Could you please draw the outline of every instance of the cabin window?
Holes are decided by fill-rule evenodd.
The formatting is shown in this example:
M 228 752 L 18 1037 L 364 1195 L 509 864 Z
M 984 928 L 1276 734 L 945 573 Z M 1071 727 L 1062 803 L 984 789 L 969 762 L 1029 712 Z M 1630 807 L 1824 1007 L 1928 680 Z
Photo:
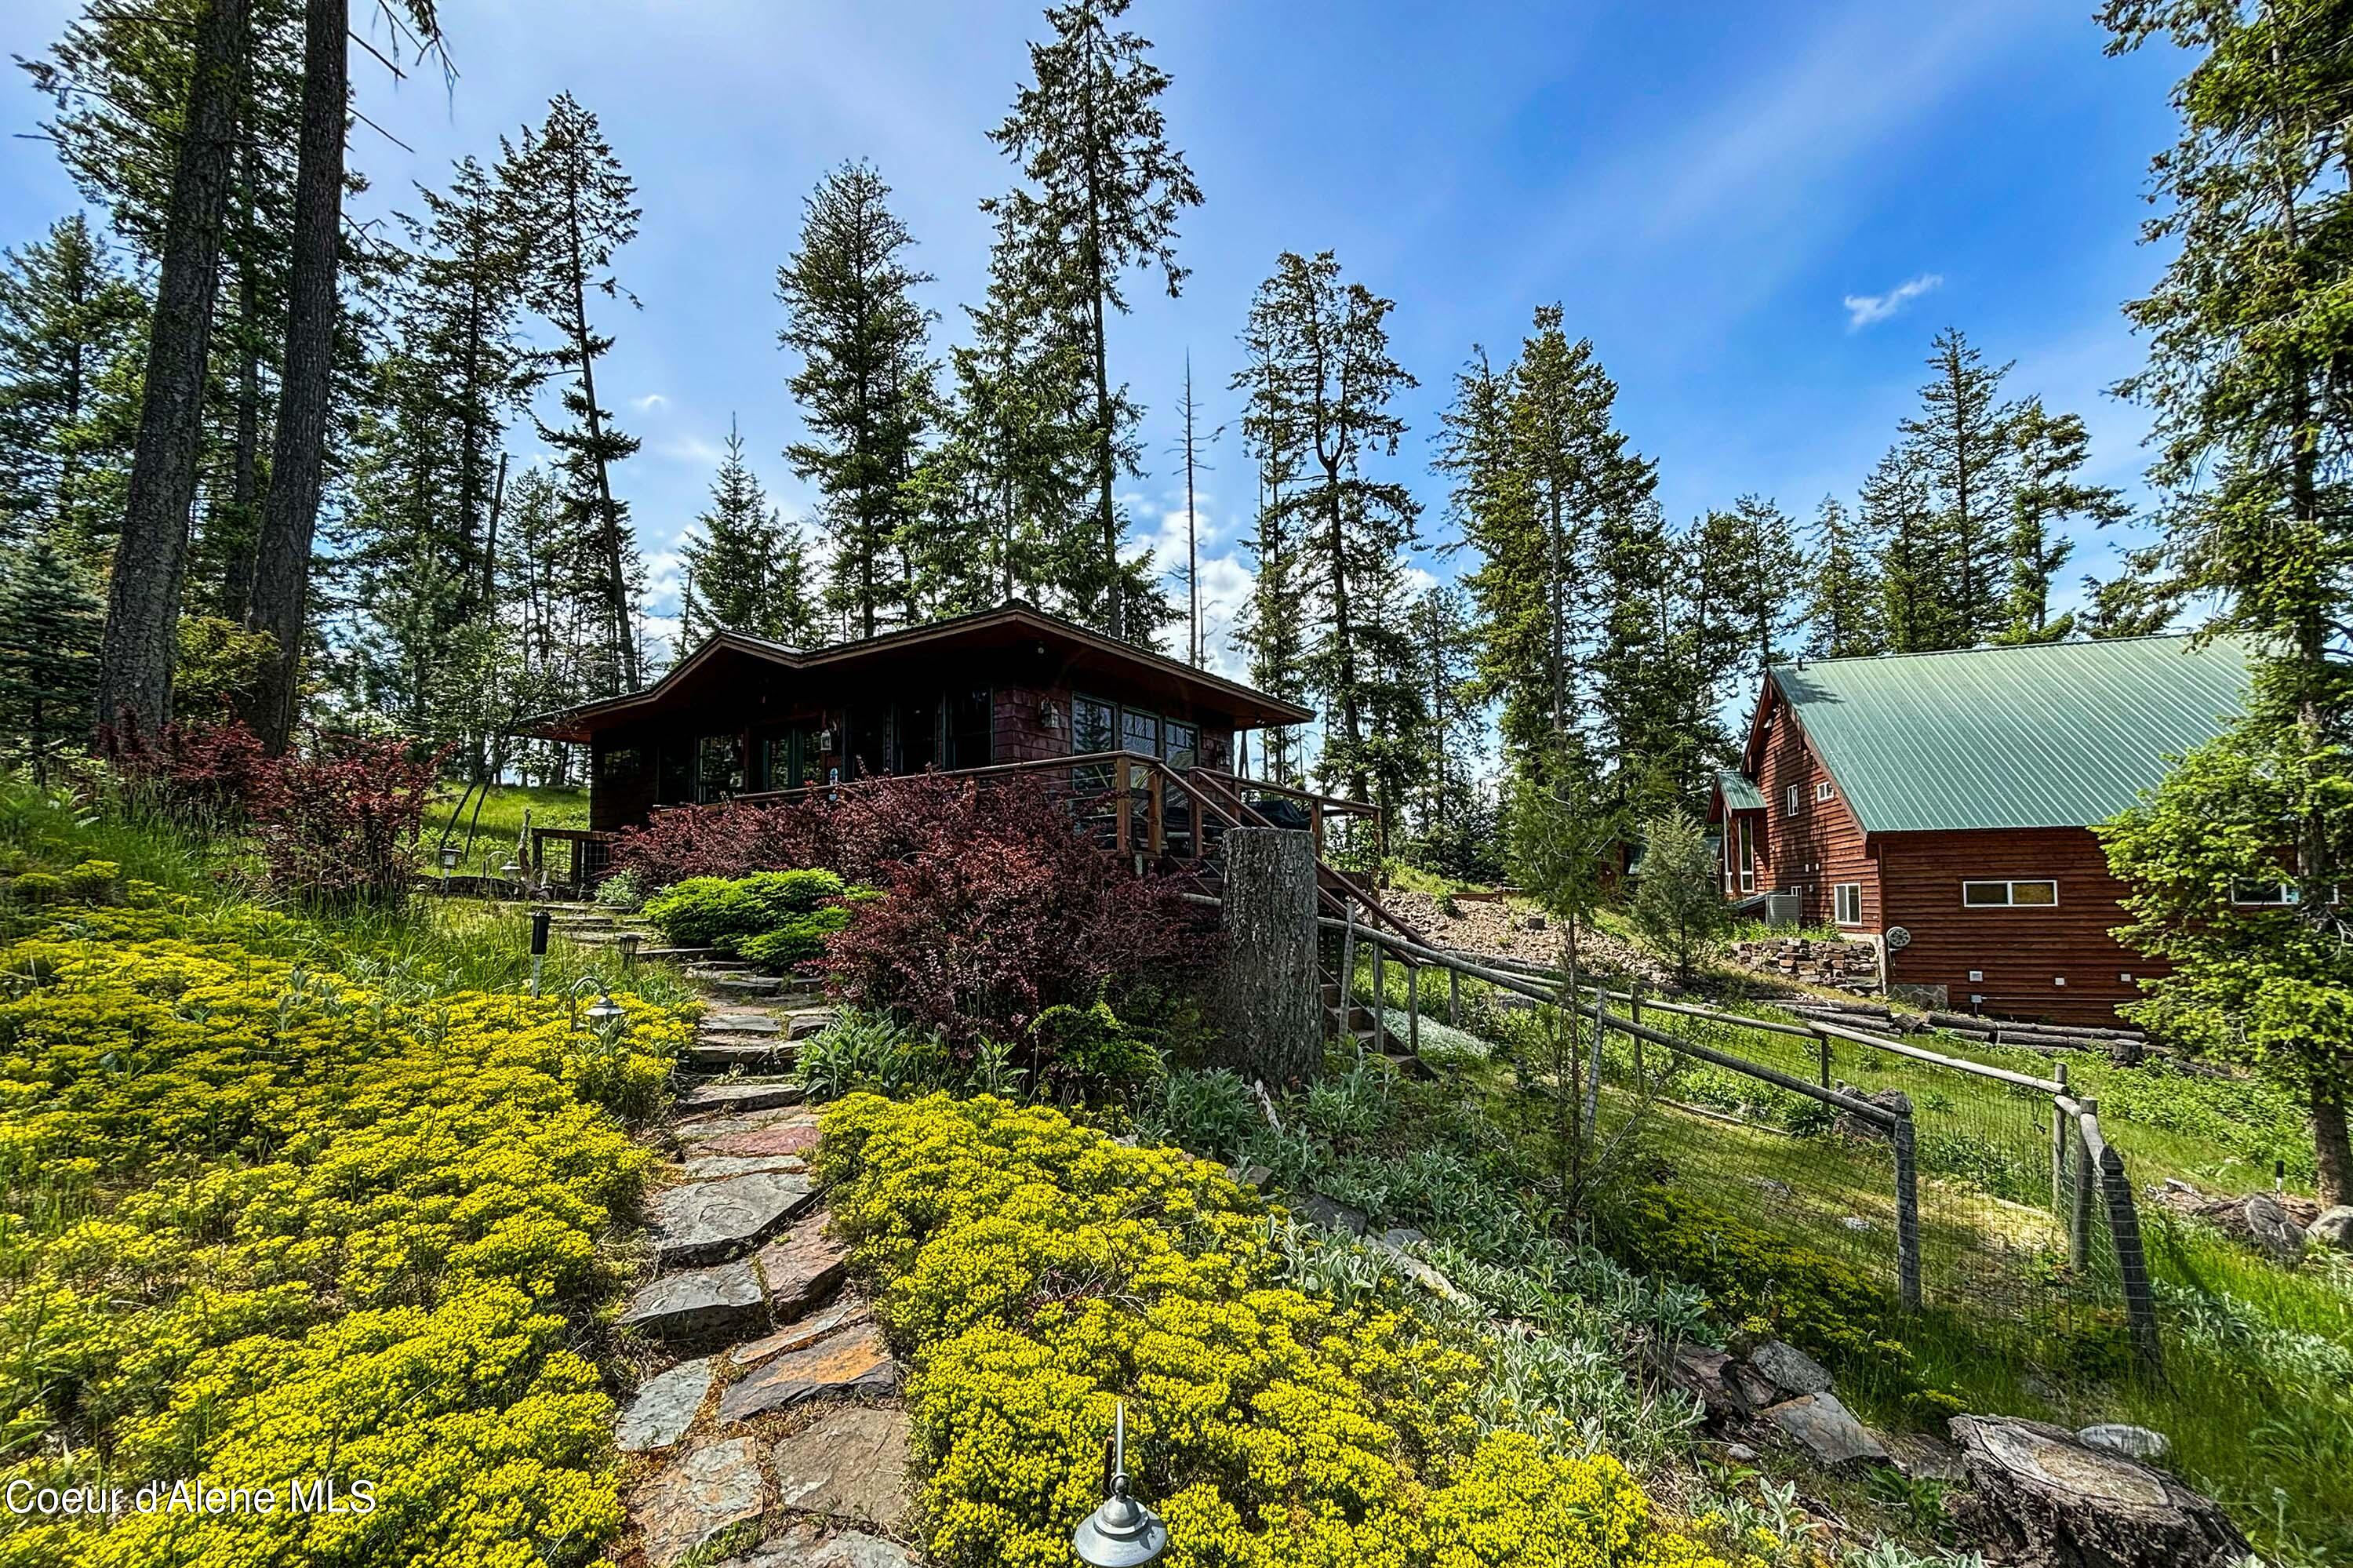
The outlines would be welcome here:
M 2274 882 L 2238 879 L 2232 883 L 2230 896 L 2232 905 L 2245 906 L 2292 906 L 2300 903 L 2301 892 L 2295 883 L 2284 881 Z M 2331 885 L 2327 901 L 2333 905 L 2342 901 L 2342 887 Z
M 1161 752 L 1161 722 L 1157 715 L 1137 709 L 1124 709 L 1122 713 L 1122 749 L 1150 757 L 1158 757 Z
M 1071 701 L 1071 750 L 1072 755 L 1083 755 L 1110 751 L 1117 748 L 1114 706 L 1108 702 L 1084 695 L 1074 695 Z
M 1826 802 L 1835 799 L 1835 786 L 1829 781 L 1819 781 L 1815 787 L 1814 798 L 1817 802 Z
M 1745 895 L 1754 893 L 1757 882 L 1753 817 L 1744 815 L 1737 820 L 1738 874 L 1739 892 Z
M 952 692 L 946 701 L 944 767 L 953 770 L 989 766 L 993 760 L 993 704 L 991 692 L 987 687 Z
M 848 740 L 843 769 L 845 778 L 854 779 L 890 771 L 892 760 L 891 746 L 891 711 L 887 705 L 873 703 L 850 708 L 846 726 Z
M 692 743 L 673 739 L 664 743 L 658 755 L 655 798 L 658 804 L 675 805 L 691 803 L 695 798 L 695 758 Z
M 738 734 L 705 735 L 696 742 L 694 797 L 699 803 L 724 800 L 743 790 L 744 782 L 743 737 Z
M 935 696 L 898 703 L 893 721 L 899 750 L 892 771 L 911 775 L 935 767 L 939 761 L 939 730 L 941 705 Z
M 2052 880 L 1988 880 L 1984 881 L 1965 881 L 1962 885 L 1962 901 L 1966 907 L 2052 906 L 2057 904 L 2056 883 Z
M 644 766 L 644 754 L 640 748 L 631 747 L 611 748 L 595 754 L 595 779 L 596 782 L 613 784 L 634 781 L 640 776 Z
M 1163 808 L 1164 835 L 1169 853 L 1187 857 L 1195 853 L 1192 839 L 1192 802 L 1188 794 L 1172 783 L 1164 789 Z M 1199 734 L 1197 726 L 1170 719 L 1163 726 L 1164 758 L 1172 769 L 1191 769 L 1199 763 Z
M 1786 792 L 1786 815 L 1795 818 L 1800 812 L 1800 787 L 1795 784 L 1788 786 Z
M 1862 923 L 1862 885 L 1854 883 L 1836 885 L 1834 888 L 1834 917 L 1837 924 L 1842 926 L 1859 926 Z

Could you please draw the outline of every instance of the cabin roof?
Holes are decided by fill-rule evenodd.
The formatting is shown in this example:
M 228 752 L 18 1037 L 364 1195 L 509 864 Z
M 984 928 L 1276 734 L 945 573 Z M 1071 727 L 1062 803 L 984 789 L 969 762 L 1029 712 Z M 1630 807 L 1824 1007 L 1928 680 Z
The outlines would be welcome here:
M 1732 769 L 1723 769 L 1716 774 L 1715 782 L 1723 802 L 1723 810 L 1727 813 L 1742 810 L 1763 810 L 1767 806 L 1757 785 L 1743 772 Z
M 1743 764 L 1751 777 L 1759 764 L 1766 721 L 1776 699 L 1787 704 L 1865 832 L 2086 826 L 2112 818 L 2163 779 L 2168 761 L 2216 736 L 2246 705 L 2252 644 L 2235 637 L 2155 636 L 1784 663 L 1769 666 Z
M 1240 729 L 1308 723 L 1313 711 L 1168 657 L 1107 637 L 1015 599 L 988 610 L 807 651 L 744 633 L 722 630 L 707 637 L 654 683 L 636 693 L 524 718 L 515 731 L 559 740 L 584 741 L 598 730 L 631 721 L 664 705 L 716 660 L 747 658 L 797 673 L 844 670 L 870 661 L 894 662 L 912 654 L 928 660 L 1035 640 L 1100 667 L 1113 663 L 1149 685 L 1182 692 L 1203 707 L 1230 715 Z

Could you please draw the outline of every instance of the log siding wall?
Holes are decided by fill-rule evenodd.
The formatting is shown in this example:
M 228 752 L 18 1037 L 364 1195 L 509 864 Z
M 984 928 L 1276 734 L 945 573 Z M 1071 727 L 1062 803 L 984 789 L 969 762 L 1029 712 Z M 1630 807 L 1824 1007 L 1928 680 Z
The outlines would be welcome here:
M 1836 782 L 1809 745 L 1800 726 L 1787 707 L 1777 704 L 1767 722 L 1757 782 L 1766 800 L 1763 832 L 1758 844 L 1757 891 L 1795 891 L 1802 896 L 1802 920 L 1809 925 L 1835 925 L 1834 889 L 1839 884 L 1857 884 L 1861 887 L 1862 920 L 1845 928 L 1859 935 L 1880 930 L 1883 906 L 1879 865 L 1870 853 L 1864 835 L 1841 793 L 1826 800 L 1817 800 L 1818 786 Z M 1798 808 L 1794 815 L 1788 810 L 1790 787 L 1798 789 Z

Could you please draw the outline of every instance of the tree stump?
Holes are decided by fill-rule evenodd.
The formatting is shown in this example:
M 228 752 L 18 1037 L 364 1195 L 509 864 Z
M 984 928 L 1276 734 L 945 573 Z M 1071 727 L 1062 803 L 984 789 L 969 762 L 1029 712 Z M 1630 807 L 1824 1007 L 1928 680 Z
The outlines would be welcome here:
M 2224 1568 L 2251 1555 L 2251 1546 L 2215 1504 L 2158 1469 L 2092 1446 L 2063 1428 L 2017 1418 L 1958 1416 L 1949 1423 L 1974 1490 L 1967 1507 L 1981 1532 L 2005 1541 L 2028 1562 L 2060 1568 Z
M 1315 917 L 1315 854 L 1311 834 L 1297 830 L 1235 828 L 1224 839 L 1223 925 L 1226 948 L 1222 969 L 1210 992 L 1210 1014 L 1219 1036 L 1212 1053 L 1216 1064 L 1278 1087 L 1313 1078 L 1322 1058 L 1321 1000 Z

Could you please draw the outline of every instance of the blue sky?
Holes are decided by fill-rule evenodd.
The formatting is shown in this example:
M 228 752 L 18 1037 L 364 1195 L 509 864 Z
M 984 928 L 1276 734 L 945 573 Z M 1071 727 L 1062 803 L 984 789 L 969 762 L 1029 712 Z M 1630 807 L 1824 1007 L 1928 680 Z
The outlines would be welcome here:
M 1126 488 L 1140 535 L 1182 563 L 1183 473 L 1166 455 L 1187 349 L 1212 424 L 1230 421 L 1238 402 L 1225 388 L 1249 296 L 1281 249 L 1335 249 L 1347 273 L 1395 300 L 1394 348 L 1422 385 L 1403 404 L 1411 430 L 1395 465 L 1429 503 L 1425 531 L 1444 538 L 1443 487 L 1427 463 L 1451 377 L 1475 341 L 1507 355 L 1537 304 L 1557 301 L 1620 386 L 1620 424 L 1660 467 L 1662 501 L 1677 521 L 1753 489 L 1805 516 L 1826 491 L 1849 496 L 1912 405 L 1930 334 L 1949 323 L 2016 368 L 2011 387 L 2087 417 L 2098 478 L 2137 485 L 2143 417 L 2105 393 L 2140 356 L 2117 307 L 2153 281 L 2165 257 L 2138 243 L 2149 156 L 2172 139 L 2166 92 L 2181 62 L 2164 49 L 2111 60 L 2086 0 L 1971 0 L 1971 4 L 1419 5 L 1140 1 L 1130 16 L 1175 79 L 1166 109 L 1208 199 L 1184 221 L 1185 297 L 1172 302 L 1138 280 L 1134 313 L 1113 326 L 1114 368 L 1145 405 L 1149 471 Z M 675 601 L 674 542 L 699 509 L 731 417 L 739 421 L 770 490 L 789 511 L 808 501 L 779 453 L 798 433 L 776 335 L 774 270 L 795 242 L 803 196 L 826 169 L 853 156 L 875 162 L 919 243 L 943 349 L 983 285 L 987 232 L 975 204 L 1011 177 L 984 132 L 1001 119 L 1043 21 L 1031 5 L 790 5 L 764 0 L 478 0 L 443 5 L 458 79 L 396 84 L 363 56 L 353 67 L 364 111 L 415 151 L 358 127 L 352 155 L 376 185 L 361 205 L 379 210 L 530 119 L 566 88 L 596 112 L 640 189 L 644 230 L 617 266 L 644 309 L 605 313 L 617 343 L 599 387 L 645 449 L 617 473 L 654 570 L 655 626 Z M 0 243 L 29 238 L 76 199 L 35 130 L 44 106 L 13 72 L 0 104 Z M 1244 580 L 1231 546 L 1252 499 L 1249 464 L 1230 436 L 1211 453 L 1198 508 L 1219 662 L 1224 615 Z M 78 8 L 63 0 L 15 0 L 0 11 L 0 55 L 37 53 Z M 2103 535 L 2066 573 L 2107 569 L 2116 539 Z

